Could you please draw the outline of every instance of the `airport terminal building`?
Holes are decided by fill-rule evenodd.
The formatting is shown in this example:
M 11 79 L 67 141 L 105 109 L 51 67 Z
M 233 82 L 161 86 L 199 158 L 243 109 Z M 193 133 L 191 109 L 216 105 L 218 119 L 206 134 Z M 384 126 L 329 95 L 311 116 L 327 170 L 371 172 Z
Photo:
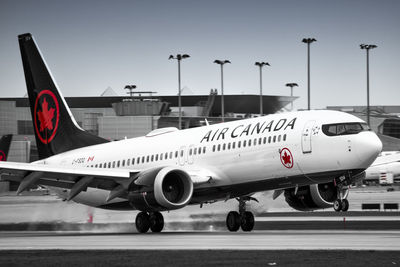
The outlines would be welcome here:
M 66 101 L 78 124 L 85 130 L 109 140 L 117 140 L 142 136 L 155 129 L 166 127 L 179 127 L 178 96 L 158 96 L 141 94 L 141 96 L 128 97 L 124 96 L 70 97 L 66 97 Z M 0 135 L 13 134 L 13 140 L 8 159 L 9 161 L 30 162 L 38 159 L 30 108 L 28 98 L 0 98 Z M 209 95 L 194 95 L 182 96 L 182 129 L 205 125 L 205 118 L 211 124 L 221 122 L 221 96 L 212 91 Z M 259 115 L 259 95 L 225 95 L 225 121 L 240 119 Z M 263 96 L 264 114 L 272 114 L 282 110 L 298 97 L 287 96 Z

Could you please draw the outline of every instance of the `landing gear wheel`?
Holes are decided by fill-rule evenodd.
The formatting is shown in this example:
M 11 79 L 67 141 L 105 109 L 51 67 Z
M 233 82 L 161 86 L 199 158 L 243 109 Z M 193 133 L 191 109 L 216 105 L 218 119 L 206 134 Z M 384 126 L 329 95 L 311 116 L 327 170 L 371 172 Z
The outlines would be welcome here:
M 226 220 L 226 224 L 229 231 L 234 232 L 238 231 L 240 227 L 241 223 L 241 219 L 239 213 L 235 211 L 230 211 L 227 216 Z
M 333 206 L 334 210 L 337 212 L 341 211 L 343 206 L 342 201 L 339 199 L 338 199 L 334 201 Z
M 347 199 L 343 199 L 342 202 L 342 209 L 340 209 L 344 212 L 348 211 L 349 207 L 349 201 Z
M 241 227 L 243 231 L 248 232 L 253 230 L 255 222 L 254 217 L 255 216 L 251 213 L 253 212 L 245 211 L 241 218 Z
M 154 212 L 150 214 L 149 218 L 150 224 L 150 228 L 152 232 L 161 232 L 164 226 L 164 220 L 163 215 L 159 212 Z
M 150 218 L 147 212 L 139 212 L 136 217 L 135 223 L 136 225 L 137 231 L 141 233 L 145 233 L 149 230 L 150 226 Z

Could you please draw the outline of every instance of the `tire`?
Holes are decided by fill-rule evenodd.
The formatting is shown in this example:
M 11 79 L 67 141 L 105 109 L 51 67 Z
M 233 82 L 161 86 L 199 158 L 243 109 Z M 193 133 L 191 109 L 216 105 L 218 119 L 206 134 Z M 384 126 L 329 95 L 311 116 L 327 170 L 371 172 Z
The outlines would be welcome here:
M 234 232 L 238 231 L 240 227 L 241 221 L 241 219 L 239 213 L 235 211 L 230 211 L 227 216 L 226 221 L 226 225 L 229 231 Z
M 150 219 L 148 214 L 146 213 L 148 212 L 139 212 L 136 217 L 135 223 L 137 231 L 140 233 L 145 233 L 149 230 L 150 226 Z
M 252 231 L 254 227 L 255 222 L 254 215 L 251 213 L 253 212 L 245 211 L 241 219 L 241 227 L 243 231 L 248 232 Z
M 342 201 L 339 199 L 338 199 L 334 201 L 333 206 L 333 207 L 336 212 L 340 212 L 342 210 L 343 204 L 342 206 Z
M 347 199 L 343 199 L 342 204 L 342 209 L 340 209 L 344 212 L 348 211 L 349 207 L 349 201 Z
M 159 212 L 155 212 L 151 214 L 149 219 L 150 221 L 150 227 L 151 231 L 157 233 L 162 231 L 164 226 L 164 220 L 163 215 Z

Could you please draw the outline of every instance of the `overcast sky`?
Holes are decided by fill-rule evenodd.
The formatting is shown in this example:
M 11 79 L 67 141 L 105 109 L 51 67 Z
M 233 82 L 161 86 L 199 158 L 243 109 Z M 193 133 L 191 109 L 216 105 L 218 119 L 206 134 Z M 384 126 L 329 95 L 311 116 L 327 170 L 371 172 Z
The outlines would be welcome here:
M 139 90 L 149 90 L 168 95 L 177 94 L 177 62 L 168 60 L 169 54 L 186 53 L 192 57 L 182 62 L 182 85 L 187 87 L 195 94 L 208 94 L 211 88 L 220 89 L 220 67 L 212 63 L 216 59 L 228 59 L 233 63 L 224 67 L 225 94 L 259 94 L 259 73 L 254 61 L 268 61 L 271 66 L 263 69 L 264 94 L 288 95 L 290 90 L 284 85 L 289 82 L 299 83 L 294 94 L 301 97 L 295 103 L 295 108 L 306 108 L 307 76 L 307 63 L 306 45 L 300 41 L 306 36 L 318 39 L 311 46 L 311 108 L 323 108 L 329 105 L 366 105 L 366 54 L 359 47 L 360 43 L 375 44 L 379 47 L 371 51 L 370 58 L 371 105 L 400 105 L 400 94 L 398 78 L 400 74 L 400 1 L 349 1 L 299 1 L 216 1 L 143 1 L 40 1 L 0 0 L 0 97 L 19 97 L 25 95 L 26 89 L 17 39 L 18 34 L 29 32 L 33 34 L 57 82 L 65 96 L 99 96 L 109 85 L 120 95 L 126 94 L 123 88 L 127 84 L 136 84 Z

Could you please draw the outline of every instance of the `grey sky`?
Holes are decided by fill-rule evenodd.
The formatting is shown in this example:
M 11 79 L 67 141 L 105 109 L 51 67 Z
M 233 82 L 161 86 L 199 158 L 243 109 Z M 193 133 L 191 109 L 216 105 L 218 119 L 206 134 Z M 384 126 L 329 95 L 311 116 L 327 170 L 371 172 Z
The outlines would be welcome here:
M 364 105 L 366 101 L 365 51 L 359 49 L 360 43 L 375 44 L 379 47 L 371 51 L 371 105 L 399 105 L 400 94 L 397 79 L 400 74 L 400 15 L 400 1 L 203 1 L 10 1 L 0 0 L 0 96 L 23 96 L 26 90 L 17 40 L 17 34 L 28 32 L 33 34 L 45 58 L 65 96 L 97 96 L 110 85 L 119 94 L 125 94 L 123 88 L 125 84 L 136 84 L 140 90 L 151 90 L 163 94 L 173 95 L 177 93 L 177 62 L 168 60 L 169 54 L 186 53 L 192 55 L 182 63 L 182 84 L 197 94 L 208 94 L 211 88 L 220 89 L 220 67 L 212 63 L 216 59 L 229 59 L 233 63 L 224 67 L 225 94 L 257 94 L 259 89 L 258 68 L 254 65 L 254 61 L 267 61 L 272 65 L 263 70 L 264 94 L 289 95 L 289 88 L 283 86 L 288 82 L 296 82 L 301 86 L 294 91 L 301 98 L 295 102 L 295 108 L 305 108 L 307 87 L 306 72 L 306 45 L 300 42 L 303 37 L 315 37 L 318 41 L 311 46 L 311 108 L 322 108 L 328 105 Z

